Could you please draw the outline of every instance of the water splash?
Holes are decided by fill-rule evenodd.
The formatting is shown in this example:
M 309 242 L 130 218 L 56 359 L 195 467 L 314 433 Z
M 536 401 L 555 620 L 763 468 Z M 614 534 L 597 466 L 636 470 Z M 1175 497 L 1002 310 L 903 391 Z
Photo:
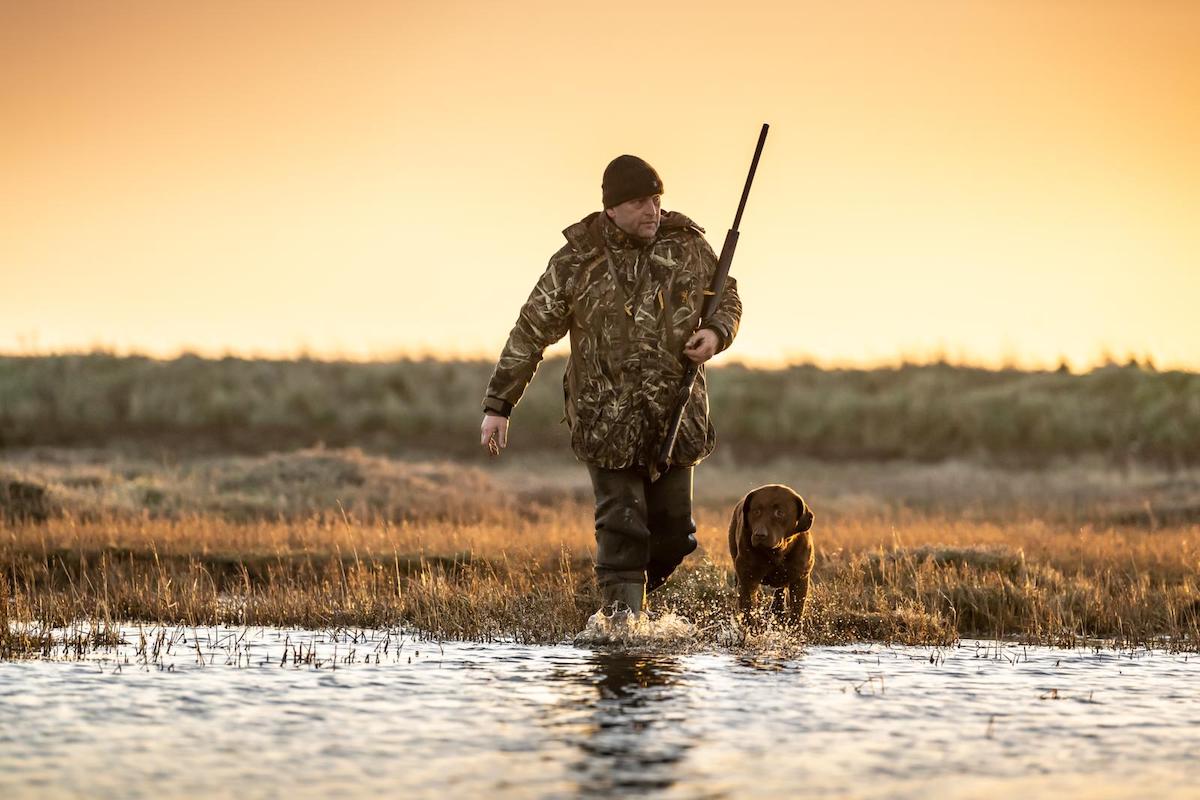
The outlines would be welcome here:
M 804 641 L 794 630 L 769 624 L 747 627 L 733 617 L 705 627 L 696 624 L 670 610 L 653 617 L 647 613 L 634 614 L 624 611 L 608 613 L 602 608 L 589 617 L 583 629 L 570 640 L 577 647 L 639 648 L 657 651 L 667 649 L 676 653 L 692 653 L 717 649 L 762 658 L 794 658 L 804 651 Z
M 610 614 L 598 609 L 587 621 L 583 630 L 572 638 L 576 646 L 659 646 L 699 643 L 697 628 L 685 618 L 672 612 L 667 612 L 653 619 L 647 613 L 637 614 L 621 611 Z
M 712 643 L 722 649 L 745 656 L 751 656 L 761 659 L 786 659 L 799 657 L 805 652 L 806 642 L 802 635 L 794 628 L 767 623 L 748 627 L 735 617 L 715 625 L 709 632 Z

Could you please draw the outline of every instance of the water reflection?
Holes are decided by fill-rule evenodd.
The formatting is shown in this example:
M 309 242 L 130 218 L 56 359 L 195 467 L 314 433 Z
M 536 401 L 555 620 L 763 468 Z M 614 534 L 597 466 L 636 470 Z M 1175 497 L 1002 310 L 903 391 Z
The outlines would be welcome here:
M 1200 751 L 1200 661 L 1193 655 L 1143 651 L 1054 650 L 983 641 L 941 651 L 872 645 L 807 649 L 802 659 L 715 652 L 592 651 L 571 646 L 406 642 L 351 633 L 212 628 L 177 630 L 178 644 L 153 663 L 139 663 L 134 644 L 121 645 L 102 660 L 0 662 L 0 799 L 76 796 L 157 800 L 164 794 L 193 797 L 241 796 L 438 797 L 860 797 L 866 800 L 961 800 L 1010 796 L 1152 798 L 1196 799 L 1196 753 Z M 142 628 L 125 627 L 121 638 L 138 643 Z M 304 654 L 297 664 L 284 661 L 285 652 Z M 383 652 L 382 665 L 364 658 Z
M 566 743 L 577 749 L 577 756 L 569 761 L 569 770 L 576 780 L 575 793 L 584 796 L 620 796 L 665 790 L 683 778 L 680 767 L 693 743 L 687 733 L 690 706 L 682 670 L 676 658 L 662 655 L 596 651 L 590 657 L 587 670 L 565 671 L 555 677 L 573 684 L 565 692 L 557 722 Z

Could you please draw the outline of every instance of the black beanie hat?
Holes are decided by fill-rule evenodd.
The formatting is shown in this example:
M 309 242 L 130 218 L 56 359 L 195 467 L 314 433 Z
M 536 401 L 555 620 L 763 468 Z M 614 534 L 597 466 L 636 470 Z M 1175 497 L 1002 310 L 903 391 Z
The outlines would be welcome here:
M 633 199 L 663 193 L 663 184 L 658 174 L 651 165 L 642 159 L 632 155 L 621 155 L 610 162 L 604 172 L 602 182 L 603 204 L 604 208 L 611 208 Z

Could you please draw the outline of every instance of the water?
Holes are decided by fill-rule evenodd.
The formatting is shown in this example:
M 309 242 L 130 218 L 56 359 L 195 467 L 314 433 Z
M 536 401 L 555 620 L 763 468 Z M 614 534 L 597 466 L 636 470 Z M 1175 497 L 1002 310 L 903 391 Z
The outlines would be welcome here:
M 0 797 L 138 797 L 495 796 L 828 797 L 969 798 L 998 796 L 1200 797 L 1200 658 L 1156 652 L 1062 650 L 973 642 L 949 649 L 873 646 L 817 647 L 783 658 L 724 651 L 690 652 L 677 644 L 619 649 L 426 642 L 392 632 L 322 633 L 274 630 L 184 629 L 146 631 L 124 629 L 125 644 L 80 660 L 0 662 Z

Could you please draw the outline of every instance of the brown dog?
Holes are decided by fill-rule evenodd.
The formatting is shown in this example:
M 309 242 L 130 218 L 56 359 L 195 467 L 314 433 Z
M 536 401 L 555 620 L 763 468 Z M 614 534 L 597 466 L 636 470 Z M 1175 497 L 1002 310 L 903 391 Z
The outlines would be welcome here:
M 748 620 L 754 595 L 761 583 L 777 589 L 771 607 L 777 617 L 784 617 L 784 594 L 788 595 L 787 620 L 798 625 L 803 613 L 814 557 L 811 532 L 814 516 L 803 499 L 789 487 L 772 483 L 752 490 L 736 505 L 731 518 L 729 532 L 729 545 L 737 580 L 739 608 L 744 620 Z

